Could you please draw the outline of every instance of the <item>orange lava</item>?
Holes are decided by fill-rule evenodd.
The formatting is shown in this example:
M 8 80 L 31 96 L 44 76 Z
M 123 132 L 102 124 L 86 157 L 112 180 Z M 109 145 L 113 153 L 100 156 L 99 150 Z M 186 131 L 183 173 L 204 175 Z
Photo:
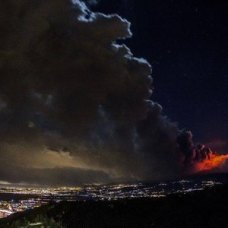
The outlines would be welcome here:
M 210 157 L 210 158 L 203 160 L 205 161 L 198 162 L 194 164 L 194 168 L 195 172 L 209 171 L 219 167 L 227 160 L 228 160 L 228 154 L 226 155 L 211 154 Z

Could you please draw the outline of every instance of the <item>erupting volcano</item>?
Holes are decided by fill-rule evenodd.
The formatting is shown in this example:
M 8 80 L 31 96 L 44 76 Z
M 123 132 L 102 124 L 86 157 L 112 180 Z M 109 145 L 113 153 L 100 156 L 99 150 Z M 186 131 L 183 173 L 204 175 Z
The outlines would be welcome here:
M 228 158 L 228 154 L 223 155 L 216 152 L 212 150 L 208 147 L 202 144 L 195 145 L 191 131 L 183 131 L 178 137 L 177 141 L 181 156 L 181 162 L 185 173 L 189 174 L 203 172 L 208 172 L 216 170 L 224 171 L 223 166 Z
M 225 163 L 228 158 L 228 154 L 224 155 L 220 155 L 212 152 L 209 157 L 201 161 L 194 164 L 194 169 L 193 167 L 194 172 L 199 172 L 210 171 L 220 167 Z

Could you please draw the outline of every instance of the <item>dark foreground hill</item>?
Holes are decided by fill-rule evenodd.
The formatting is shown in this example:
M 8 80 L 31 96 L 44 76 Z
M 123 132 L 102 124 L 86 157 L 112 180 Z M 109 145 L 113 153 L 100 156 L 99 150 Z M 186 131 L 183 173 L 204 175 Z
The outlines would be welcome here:
M 100 227 L 119 227 L 123 228 L 128 227 L 139 227 L 174 228 L 228 228 L 228 185 L 225 186 L 218 186 L 204 191 L 185 194 L 186 195 L 180 194 L 171 195 L 166 198 L 152 199 L 138 199 L 128 200 L 106 201 L 68 202 L 64 202 L 57 204 L 51 204 L 26 212 L 15 214 L 5 219 L 0 220 L 0 227 L 31 227 L 27 224 L 33 223 L 32 227 L 67 227 L 71 228 L 78 227 L 89 227 L 93 228 Z M 39 221 L 43 226 L 38 224 Z

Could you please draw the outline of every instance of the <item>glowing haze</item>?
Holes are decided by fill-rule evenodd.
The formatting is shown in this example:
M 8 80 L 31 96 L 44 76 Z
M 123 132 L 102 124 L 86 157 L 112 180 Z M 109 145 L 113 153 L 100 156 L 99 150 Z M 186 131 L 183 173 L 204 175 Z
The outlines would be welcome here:
M 162 107 L 158 104 L 151 101 L 152 87 L 151 66 L 144 58 L 136 58 L 126 46 L 116 42 L 131 37 L 130 23 L 118 15 L 107 15 L 91 12 L 84 3 L 78 0 L 71 1 L 67 0 L 10 0 L 6 1 L 0 0 L 0 27 L 1 31 L 0 44 L 0 134 L 1 138 L 0 147 L 0 178 L 1 182 L 70 185 L 79 183 L 98 182 L 106 182 L 116 180 L 156 180 L 180 176 L 183 172 L 183 167 L 187 167 L 188 172 L 193 172 L 192 166 L 199 170 L 207 170 L 215 167 L 202 162 L 207 158 L 202 158 L 193 162 L 191 152 L 193 145 L 188 148 L 189 135 L 179 130 L 177 126 L 162 115 Z M 220 165 L 221 156 L 219 161 L 212 157 L 215 165 Z

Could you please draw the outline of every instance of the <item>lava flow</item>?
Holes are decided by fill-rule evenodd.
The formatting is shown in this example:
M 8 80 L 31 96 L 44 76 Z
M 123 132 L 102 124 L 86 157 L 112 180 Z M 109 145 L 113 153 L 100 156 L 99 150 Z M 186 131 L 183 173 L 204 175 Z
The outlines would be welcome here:
M 210 156 L 202 161 L 197 161 L 199 162 L 194 163 L 194 172 L 200 172 L 213 170 L 220 167 L 227 159 L 228 161 L 228 154 L 226 155 L 220 155 L 213 153 L 209 155 Z

